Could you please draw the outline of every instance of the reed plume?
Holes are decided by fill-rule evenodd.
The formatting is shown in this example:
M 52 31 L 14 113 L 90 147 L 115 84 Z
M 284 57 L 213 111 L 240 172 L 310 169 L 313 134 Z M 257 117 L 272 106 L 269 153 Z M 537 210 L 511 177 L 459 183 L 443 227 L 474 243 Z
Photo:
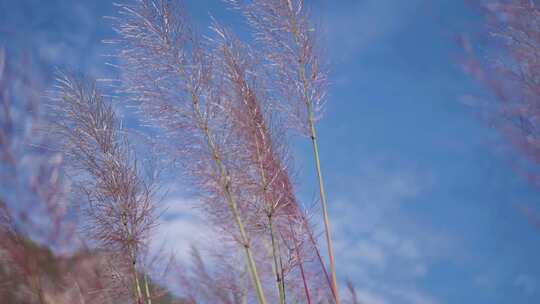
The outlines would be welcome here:
M 256 207 L 254 211 L 269 237 L 274 270 L 280 303 L 285 303 L 286 291 L 283 264 L 285 254 L 279 250 L 280 244 L 283 249 L 292 244 L 292 256 L 295 261 L 293 268 L 298 268 L 301 274 L 306 302 L 311 303 L 310 289 L 317 290 L 320 295 L 323 287 L 308 280 L 319 281 L 316 277 L 307 274 L 306 263 L 310 262 L 318 249 L 313 233 L 297 201 L 290 178 L 290 157 L 286 140 L 285 124 L 280 120 L 273 100 L 267 92 L 267 84 L 260 75 L 264 75 L 258 64 L 259 60 L 250 47 L 239 40 L 229 31 L 215 21 L 212 29 L 217 37 L 211 40 L 216 53 L 216 65 L 217 73 L 223 75 L 226 97 L 233 101 L 227 109 L 233 123 L 233 132 L 240 140 L 246 166 L 242 168 L 245 188 L 250 191 L 244 200 L 253 201 Z M 318 259 L 319 265 L 314 265 L 321 272 L 327 273 L 322 260 Z
M 84 228 L 92 240 L 96 241 L 99 247 L 109 252 L 113 261 L 109 265 L 117 278 L 117 282 L 131 292 L 134 301 L 139 304 L 150 302 L 152 297 L 144 296 L 140 275 L 140 264 L 142 260 L 142 252 L 147 245 L 151 233 L 156 226 L 155 181 L 152 175 L 145 176 L 142 168 L 143 162 L 138 160 L 130 143 L 126 132 L 122 127 L 110 103 L 105 100 L 94 83 L 66 74 L 59 74 L 56 87 L 57 93 L 51 104 L 51 118 L 53 134 L 56 138 L 61 150 L 66 156 L 66 163 L 77 190 L 84 195 L 84 204 L 81 204 L 85 222 Z M 124 273 L 129 273 L 128 278 L 124 277 Z
M 490 124 L 496 127 L 527 163 L 523 164 L 520 160 L 515 161 L 514 165 L 519 173 L 525 175 L 533 186 L 540 189 L 540 175 L 536 168 L 540 163 L 540 130 L 538 124 L 539 111 L 538 102 L 540 95 L 540 84 L 538 80 L 540 45 L 537 38 L 540 34 L 538 23 L 540 8 L 537 1 L 521 0 L 505 0 L 486 3 L 475 3 L 479 8 L 484 18 L 484 25 L 478 39 L 475 44 L 465 40 L 462 41 L 464 49 L 467 53 L 468 57 L 464 65 L 466 72 L 473 76 L 487 88 L 489 102 L 485 102 L 482 109 L 490 120 Z
M 141 0 L 134 1 L 132 5 L 120 5 L 120 15 L 116 29 L 120 37 L 116 43 L 120 50 L 121 67 L 124 73 L 127 92 L 134 96 L 139 109 L 144 115 L 145 121 L 162 129 L 166 134 L 166 140 L 175 158 L 180 161 L 192 184 L 203 197 L 209 217 L 216 226 L 229 233 L 243 249 L 255 292 L 259 303 L 267 303 L 253 252 L 252 243 L 246 225 L 247 211 L 244 205 L 238 199 L 243 190 L 238 178 L 233 174 L 243 166 L 237 139 L 231 136 L 231 122 L 228 116 L 222 114 L 230 102 L 223 97 L 220 80 L 213 72 L 213 57 L 199 37 L 191 28 L 182 8 L 176 2 L 164 1 Z
M 271 83 L 271 92 L 280 103 L 278 104 L 291 126 L 295 126 L 302 134 L 306 135 L 311 139 L 321 201 L 323 221 L 324 222 L 333 292 L 335 301 L 339 304 L 339 297 L 337 285 L 331 229 L 328 211 L 328 207 L 321 166 L 316 128 L 316 123 L 320 117 L 326 95 L 327 75 L 320 56 L 321 50 L 318 44 L 320 32 L 312 24 L 309 12 L 303 0 L 226 0 L 232 7 L 242 12 L 253 29 L 268 68 L 268 73 Z

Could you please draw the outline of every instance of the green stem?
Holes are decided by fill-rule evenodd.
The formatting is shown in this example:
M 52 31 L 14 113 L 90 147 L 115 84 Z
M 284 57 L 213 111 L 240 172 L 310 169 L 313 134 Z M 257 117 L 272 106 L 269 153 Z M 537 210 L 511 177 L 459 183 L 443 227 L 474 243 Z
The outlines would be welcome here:
M 283 299 L 286 304 L 286 293 L 285 282 L 285 278 L 283 277 L 284 269 L 282 256 L 280 248 L 279 243 L 277 243 L 277 248 L 279 256 L 279 266 L 280 272 L 282 275 L 282 279 L 281 284 L 282 282 L 282 288 L 284 292 L 283 295 Z
M 128 253 L 130 257 L 131 269 L 134 287 L 135 287 L 135 297 L 138 304 L 143 304 L 143 298 L 139 280 L 138 276 L 136 262 L 137 264 L 137 257 L 134 249 L 132 245 L 132 236 L 127 223 L 126 213 L 122 212 L 121 216 L 121 220 L 125 230 L 128 235 L 127 245 Z
M 339 295 L 337 285 L 337 281 L 335 267 L 333 245 L 331 237 L 331 229 L 328 212 L 327 202 L 319 156 L 318 145 L 316 131 L 313 119 L 313 115 L 310 102 L 307 104 L 308 114 L 308 121 L 309 125 L 312 144 L 317 173 L 322 207 L 323 219 L 325 227 L 325 235 L 326 239 L 330 265 L 330 271 L 332 278 L 332 287 L 334 296 L 337 304 L 339 304 Z
M 193 103 L 199 125 L 205 135 L 207 143 L 213 156 L 216 165 L 220 174 L 221 183 L 222 189 L 225 193 L 226 199 L 234 219 L 239 230 L 240 240 L 243 246 L 245 255 L 250 272 L 253 284 L 255 288 L 258 300 L 260 304 L 266 304 L 266 301 L 259 274 L 258 274 L 249 239 L 245 230 L 244 225 L 241 219 L 236 200 L 233 196 L 230 187 L 230 180 L 220 157 L 219 158 L 218 150 L 214 142 L 209 129 L 207 125 L 202 118 L 200 110 L 197 96 L 193 95 Z
M 309 290 L 307 279 L 300 250 L 298 245 L 298 241 L 295 234 L 292 224 L 291 220 L 289 218 L 289 225 L 294 244 L 294 249 L 297 256 L 298 261 L 298 265 L 300 269 L 301 276 L 306 297 L 307 303 L 311 304 L 311 296 Z
M 319 262 L 323 271 L 326 281 L 332 292 L 332 296 L 335 298 L 334 290 L 332 284 L 332 282 L 328 274 L 328 272 L 322 258 L 317 242 L 311 232 L 308 232 L 309 239 L 312 244 L 314 248 Z M 302 216 L 302 220 L 305 231 L 309 231 L 309 224 L 304 216 Z
M 257 156 L 257 160 L 259 164 L 259 172 L 261 180 L 264 200 L 267 211 L 267 215 L 269 226 L 269 231 L 271 239 L 273 261 L 274 265 L 276 280 L 277 287 L 280 304 L 285 304 L 285 292 L 283 279 L 283 274 L 278 264 L 278 257 L 277 244 L 275 234 L 273 229 L 273 225 L 272 216 L 274 212 L 273 205 L 267 194 L 268 186 L 265 172 L 261 150 L 261 144 L 259 143 L 258 134 L 253 134 L 256 146 Z M 257 124 L 256 128 L 257 130 L 264 129 L 261 125 Z M 249 106 L 246 103 L 246 105 L 249 110 Z M 262 134 L 266 134 L 263 131 Z M 262 139 L 264 142 L 264 137 Z M 245 104 L 245 98 L 244 101 Z
M 134 280 L 135 287 L 136 289 L 136 293 L 137 303 L 143 304 L 143 298 L 137 271 L 136 261 L 133 257 L 132 259 L 132 273 Z
M 271 216 L 268 216 L 270 234 L 271 236 L 272 252 L 275 272 L 276 278 L 276 282 L 278 290 L 279 298 L 279 303 L 281 304 L 285 304 L 285 295 L 284 286 L 283 281 L 282 283 L 283 278 L 281 270 L 279 266 L 276 240 L 275 238 L 275 234 L 273 230 L 273 227 L 272 220 Z
M 147 304 L 152 304 L 152 299 L 149 285 L 148 280 L 148 276 L 145 272 L 144 276 L 145 290 L 145 291 L 147 302 Z
M 316 165 L 322 207 L 323 219 L 325 227 L 325 235 L 326 239 L 330 265 L 330 271 L 332 278 L 332 290 L 336 304 L 340 304 L 340 300 L 337 285 L 333 248 L 331 236 L 331 230 L 327 207 L 327 203 L 319 157 L 317 138 L 313 115 L 312 101 L 309 95 L 309 81 L 306 75 L 306 63 L 301 53 L 298 58 L 299 68 L 299 77 L 303 87 L 303 98 L 307 108 L 308 124 L 310 135 L 312 141 L 314 157 Z M 291 30 L 296 46 L 300 49 L 304 46 L 301 44 L 296 20 L 291 1 L 287 0 L 290 12 Z

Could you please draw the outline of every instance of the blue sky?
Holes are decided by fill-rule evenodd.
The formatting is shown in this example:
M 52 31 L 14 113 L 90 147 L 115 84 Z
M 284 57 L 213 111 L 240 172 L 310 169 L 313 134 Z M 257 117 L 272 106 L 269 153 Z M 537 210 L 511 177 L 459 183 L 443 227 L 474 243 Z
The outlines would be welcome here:
M 325 117 L 319 125 L 322 162 L 326 179 L 337 250 L 338 277 L 352 279 L 365 303 L 535 303 L 540 301 L 540 231 L 529 222 L 520 210 L 520 206 L 538 206 L 540 195 L 509 165 L 517 156 L 479 116 L 478 108 L 470 105 L 468 96 L 484 95 L 481 88 L 463 74 L 459 67 L 460 49 L 454 37 L 459 34 L 472 34 L 480 24 L 477 17 L 462 0 L 320 0 L 313 3 L 325 26 L 327 55 L 331 66 L 331 84 Z M 70 67 L 100 78 L 115 76 L 102 56 L 110 50 L 99 41 L 114 36 L 103 16 L 115 14 L 111 1 L 0 0 L 0 43 L 13 55 L 26 51 L 32 53 L 48 72 L 55 66 Z M 187 206 L 190 200 L 179 191 L 172 191 L 169 198 L 170 212 L 162 226 L 165 241 L 184 237 L 184 242 L 174 241 L 180 254 L 188 242 L 205 233 Z M 298 138 L 294 143 L 299 179 L 299 195 L 307 204 L 317 196 L 309 142 Z M 236 27 L 242 24 L 239 17 L 225 9 L 219 0 L 188 1 L 187 5 L 196 24 L 203 30 L 208 23 L 208 11 L 224 23 Z

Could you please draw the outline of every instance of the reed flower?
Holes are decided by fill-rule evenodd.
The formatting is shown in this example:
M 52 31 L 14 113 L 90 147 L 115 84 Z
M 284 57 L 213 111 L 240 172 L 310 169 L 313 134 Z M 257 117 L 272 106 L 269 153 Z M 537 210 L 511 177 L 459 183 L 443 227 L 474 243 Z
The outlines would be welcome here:
M 134 96 L 139 109 L 144 115 L 145 121 L 160 128 L 166 135 L 173 157 L 179 160 L 191 183 L 202 196 L 202 200 L 206 203 L 208 217 L 214 224 L 230 234 L 243 249 L 258 301 L 266 304 L 263 288 L 253 253 L 252 244 L 246 225 L 246 209 L 238 199 L 244 188 L 236 174 L 243 165 L 237 138 L 231 136 L 232 123 L 228 116 L 223 114 L 230 101 L 223 97 L 220 80 L 213 72 L 213 57 L 199 37 L 191 28 L 181 8 L 175 2 L 165 1 L 139 0 L 131 5 L 120 5 L 121 14 L 116 29 L 120 37 L 116 44 L 120 50 L 121 66 L 124 73 L 127 92 Z
M 303 0 L 225 0 L 229 5 L 243 13 L 252 28 L 268 70 L 267 75 L 271 84 L 269 90 L 276 100 L 278 105 L 289 124 L 311 139 L 320 195 L 332 284 L 335 301 L 339 304 L 339 299 L 333 249 L 331 228 L 319 154 L 318 140 L 316 130 L 316 123 L 320 118 L 326 97 L 327 77 L 326 69 L 321 58 L 320 33 L 312 23 L 310 15 Z
M 524 174 L 535 187 L 540 187 L 540 177 L 536 169 L 531 169 L 530 164 L 536 165 L 540 164 L 540 135 L 538 119 L 540 113 L 538 103 L 540 92 L 540 84 L 538 80 L 540 44 L 537 38 L 540 34 L 540 29 L 538 25 L 540 10 L 537 1 L 519 0 L 495 1 L 487 3 L 477 3 L 485 21 L 483 30 L 479 33 L 481 38 L 474 44 L 470 41 L 462 40 L 462 45 L 468 56 L 464 66 L 465 70 L 487 88 L 489 93 L 489 102 L 485 102 L 482 109 L 487 115 L 490 121 L 524 158 L 529 164 L 524 165 L 517 160 L 514 164 L 520 173 Z
M 146 176 L 142 168 L 144 162 L 138 160 L 125 131 L 118 120 L 111 104 L 105 100 L 93 83 L 65 74 L 59 74 L 56 87 L 57 93 L 51 104 L 51 112 L 52 134 L 58 139 L 55 143 L 66 156 L 66 166 L 77 190 L 84 198 L 81 208 L 84 218 L 84 228 L 92 240 L 96 241 L 99 247 L 111 253 L 112 262 L 108 265 L 117 278 L 117 283 L 124 286 L 124 290 L 130 290 L 136 303 L 142 304 L 149 300 L 144 294 L 139 272 L 142 255 L 152 231 L 156 226 L 156 206 L 154 198 L 156 184 L 152 174 Z

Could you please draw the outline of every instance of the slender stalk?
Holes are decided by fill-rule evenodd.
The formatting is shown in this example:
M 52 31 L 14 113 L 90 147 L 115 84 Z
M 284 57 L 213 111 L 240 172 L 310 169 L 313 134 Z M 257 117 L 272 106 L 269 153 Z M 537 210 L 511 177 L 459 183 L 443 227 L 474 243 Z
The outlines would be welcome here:
M 307 119 L 310 136 L 312 142 L 313 152 L 316 168 L 323 215 L 323 220 L 325 228 L 325 236 L 326 240 L 330 266 L 330 271 L 332 278 L 332 289 L 336 304 L 340 303 L 339 295 L 337 285 L 332 238 L 331 237 L 331 229 L 327 207 L 327 202 L 319 155 L 317 137 L 311 100 L 308 95 L 308 80 L 306 76 L 306 71 L 302 59 L 300 61 L 299 75 L 303 85 L 304 98 L 307 110 Z M 297 36 L 297 32 L 295 30 L 295 38 Z
M 352 304 L 360 304 L 355 288 L 353 284 L 349 279 L 347 282 L 347 287 L 351 295 L 352 299 Z
M 57 87 L 59 95 L 53 100 L 52 107 L 58 111 L 51 127 L 68 160 L 68 170 L 73 170 L 75 182 L 79 190 L 87 196 L 87 205 L 83 206 L 84 214 L 89 221 L 88 230 L 90 237 L 98 241 L 101 246 L 123 256 L 118 257 L 126 260 L 126 280 L 130 286 L 129 292 L 137 304 L 144 304 L 144 299 L 138 272 L 139 246 L 145 243 L 155 223 L 152 184 L 142 177 L 137 165 L 136 157 L 121 127 L 110 104 L 104 101 L 94 83 L 88 83 L 83 79 L 79 79 L 69 75 L 59 74 Z
M 136 260 L 134 259 L 132 259 L 132 273 L 134 280 L 135 287 L 136 289 L 136 293 L 137 303 L 143 304 L 143 298 L 139 280 L 137 272 Z
M 332 278 L 332 288 L 336 304 L 340 303 L 339 293 L 338 292 L 334 258 L 333 245 L 331 235 L 331 230 L 328 212 L 326 195 L 324 185 L 320 162 L 315 124 L 313 113 L 313 108 L 312 100 L 309 95 L 309 81 L 306 75 L 306 64 L 307 64 L 301 55 L 299 58 L 299 77 L 302 84 L 303 97 L 307 110 L 307 121 L 313 148 L 314 157 L 318 179 L 319 189 L 322 207 L 323 218 L 325 229 L 325 236 L 326 240 L 330 266 L 330 271 Z M 295 43 L 300 49 L 302 46 L 300 40 L 298 29 L 295 18 L 293 18 L 294 14 L 290 0 L 287 0 L 291 15 L 291 28 Z
M 244 248 L 245 255 L 250 272 L 253 284 L 255 288 L 258 300 L 260 304 L 266 304 L 266 301 L 259 274 L 258 274 L 251 248 L 249 239 L 245 230 L 244 225 L 241 219 L 236 200 L 233 196 L 230 187 L 230 179 L 227 173 L 220 157 L 216 146 L 214 142 L 207 124 L 203 120 L 200 110 L 197 96 L 192 94 L 194 109 L 196 113 L 199 125 L 199 126 L 203 131 L 207 142 L 220 175 L 222 189 L 225 193 L 226 199 L 229 205 L 230 210 L 238 227 L 240 235 L 240 240 Z
M 147 302 L 147 304 L 152 304 L 152 299 L 149 285 L 148 280 L 148 276 L 145 272 L 144 277 L 145 291 Z
M 298 245 L 298 241 L 296 237 L 296 235 L 293 229 L 291 220 L 289 218 L 289 225 L 294 244 L 294 249 L 298 259 L 298 264 L 300 269 L 304 290 L 306 295 L 306 299 L 308 304 L 311 304 L 311 298 L 307 281 L 307 278 L 305 274 L 305 270 L 304 268 L 303 261 Z
M 125 212 L 122 212 L 121 219 L 122 219 L 122 223 L 128 235 L 128 243 L 127 245 L 128 249 L 128 253 L 130 256 L 130 260 L 133 283 L 135 288 L 135 296 L 138 304 L 143 304 L 143 298 L 139 280 L 138 278 L 136 260 L 136 254 L 131 244 L 132 239 L 131 234 L 129 231 Z
M 259 277 L 254 259 L 248 238 L 242 221 L 238 209 L 237 204 L 230 191 L 230 182 L 227 180 L 225 188 L 227 199 L 237 225 L 239 229 L 241 240 L 242 241 L 249 268 L 256 291 L 258 299 L 260 304 L 265 304 L 266 302 L 261 282 Z M 220 163 L 219 158 L 217 162 Z
M 328 255 L 329 255 L 330 271 L 332 278 L 332 288 L 333 292 L 336 302 L 336 304 L 340 303 L 338 290 L 337 285 L 337 281 L 335 267 L 333 245 L 331 237 L 331 229 L 328 212 L 326 195 L 324 187 L 324 183 L 322 173 L 319 156 L 317 138 L 316 131 L 313 119 L 313 115 L 310 103 L 307 104 L 308 112 L 308 121 L 309 125 L 314 157 L 316 166 L 317 175 L 318 177 L 319 189 L 322 207 L 323 219 L 325 227 L 325 235 L 327 243 Z
M 328 285 L 329 286 L 332 293 L 332 295 L 335 299 L 335 295 L 333 285 L 325 265 L 322 258 L 318 245 L 312 233 L 308 233 L 309 238 L 315 250 L 317 257 L 322 269 Z M 307 219 L 303 216 L 302 218 L 303 224 L 306 230 L 309 231 L 309 225 Z
M 285 304 L 285 293 L 284 286 L 282 282 L 283 279 L 282 274 L 281 268 L 280 268 L 278 260 L 277 243 L 275 238 L 275 234 L 273 229 L 272 218 L 271 216 L 268 216 L 270 234 L 271 236 L 272 251 L 274 267 L 275 271 L 277 288 L 278 288 L 279 299 L 279 303 L 281 304 Z
M 284 271 L 283 261 L 282 258 L 281 251 L 279 245 L 279 243 L 277 243 L 277 248 L 279 255 L 278 254 L 279 260 L 280 273 L 283 275 Z M 286 294 L 285 289 L 286 291 L 285 284 L 285 280 L 283 276 L 281 281 L 283 291 L 284 291 L 283 295 L 283 299 L 286 304 Z
M 268 188 L 266 176 L 263 163 L 259 141 L 257 134 L 255 134 L 254 138 L 256 146 L 257 154 L 257 160 L 259 163 L 259 171 L 261 179 L 262 185 L 263 194 L 267 211 L 267 216 L 271 241 L 273 261 L 274 265 L 273 266 L 275 270 L 276 280 L 277 287 L 280 304 L 285 304 L 285 294 L 284 287 L 281 281 L 283 280 L 282 274 L 278 265 L 278 259 L 277 244 L 275 234 L 273 227 L 273 223 L 272 216 L 274 212 L 272 202 L 268 198 L 267 192 Z M 260 126 L 257 127 L 260 129 Z
M 256 147 L 257 155 L 257 160 L 259 163 L 259 171 L 261 179 L 262 185 L 263 194 L 267 211 L 267 215 L 269 226 L 269 231 L 271 239 L 272 251 L 273 260 L 276 278 L 276 282 L 277 286 L 280 304 L 285 304 L 285 292 L 283 282 L 282 284 L 283 277 L 279 267 L 278 268 L 277 244 L 273 227 L 272 216 L 275 210 L 274 210 L 272 202 L 269 199 L 267 193 L 268 188 L 266 176 L 263 163 L 263 159 L 261 151 L 261 147 L 257 133 L 254 137 Z M 258 124 L 257 125 L 257 130 L 262 129 L 265 131 L 265 128 Z M 249 105 L 246 105 L 249 110 Z M 246 101 L 244 98 L 244 104 Z M 264 134 L 264 132 L 260 133 Z

